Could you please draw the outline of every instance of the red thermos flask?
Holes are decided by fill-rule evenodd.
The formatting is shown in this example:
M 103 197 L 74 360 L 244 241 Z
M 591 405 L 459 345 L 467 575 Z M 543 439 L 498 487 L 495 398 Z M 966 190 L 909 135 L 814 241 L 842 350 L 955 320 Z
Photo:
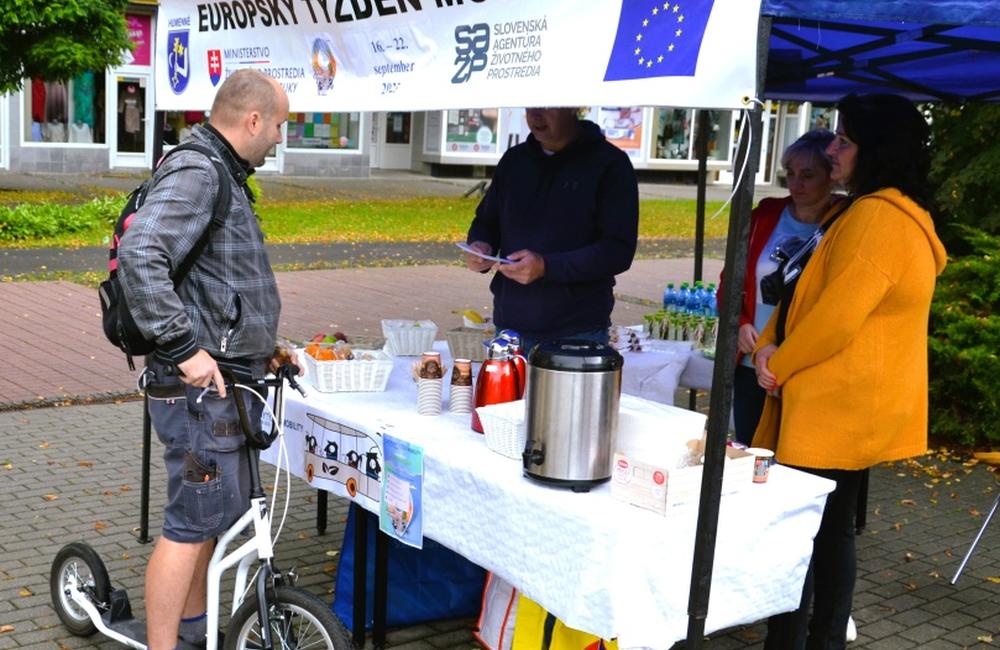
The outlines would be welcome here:
M 499 339 L 494 339 L 488 346 L 486 359 L 481 366 L 476 382 L 474 395 L 476 407 L 518 400 L 521 389 L 516 366 L 511 357 L 509 342 Z M 482 433 L 483 429 L 475 407 L 472 412 L 471 426 L 473 430 Z

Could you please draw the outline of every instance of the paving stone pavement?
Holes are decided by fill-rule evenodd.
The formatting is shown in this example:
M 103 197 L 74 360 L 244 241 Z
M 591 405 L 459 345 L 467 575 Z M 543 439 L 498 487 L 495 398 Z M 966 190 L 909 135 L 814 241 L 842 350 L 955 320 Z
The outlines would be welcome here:
M 128 588 L 136 613 L 141 615 L 144 566 L 151 548 L 135 541 L 139 509 L 141 402 L 122 398 L 133 394 L 134 375 L 101 336 L 94 289 L 65 282 L 0 283 L 0 352 L 7 365 L 0 377 L 0 569 L 0 648 L 113 648 L 114 642 L 71 637 L 49 606 L 48 580 L 51 560 L 62 545 L 75 539 L 89 542 L 104 556 L 114 584 Z M 999 492 L 994 471 L 936 451 L 917 459 L 873 468 L 866 529 L 859 538 L 859 569 L 854 610 L 860 637 L 848 647 L 878 650 L 1000 648 L 1000 516 L 988 529 L 957 586 L 948 582 Z M 431 317 L 444 329 L 458 325 L 451 309 L 489 306 L 485 279 L 453 266 L 409 267 L 279 273 L 284 309 L 279 332 L 293 341 L 336 328 L 355 334 L 377 334 L 381 317 Z M 346 513 L 345 500 L 330 500 L 330 526 L 325 536 L 315 534 L 314 495 L 303 482 L 293 479 L 292 507 L 276 554 L 285 566 L 296 566 L 301 585 L 330 602 Z M 690 259 L 639 259 L 619 280 L 615 323 L 633 323 L 658 299 L 664 283 L 691 278 Z M 409 626 L 389 632 L 388 647 L 401 650 L 440 650 L 475 647 L 469 619 Z M 405 194 L 455 191 L 460 182 L 392 177 L 340 183 L 342 192 L 362 192 L 403 186 Z M 762 647 L 764 628 L 759 624 L 713 634 L 704 647 L 714 650 Z M 153 441 L 151 533 L 158 533 L 163 480 L 159 443 Z M 30 188 L 52 187 L 52 177 L 4 174 L 0 185 Z M 317 185 L 306 180 L 274 178 L 274 188 L 298 194 Z M 93 184 L 133 186 L 137 178 L 108 175 Z M 677 195 L 677 191 L 647 186 L 644 196 Z M 706 260 L 705 278 L 718 277 L 719 261 Z M 56 186 L 81 187 L 81 179 L 56 179 Z
M 129 590 L 134 610 L 141 616 L 144 567 L 152 546 L 136 542 L 139 509 L 142 401 L 124 401 L 116 403 L 28 409 L 0 413 L 0 436 L 6 442 L 0 456 L 0 625 L 0 648 L 112 648 L 118 645 L 98 637 L 74 638 L 62 627 L 50 606 L 48 581 L 51 560 L 63 544 L 80 539 L 92 545 L 106 561 L 113 584 Z M 966 463 L 940 452 L 873 469 L 867 528 L 859 538 L 859 572 L 854 611 L 860 637 L 848 647 L 877 650 L 991 648 L 1000 644 L 1000 522 L 993 522 L 956 587 L 947 583 L 997 494 L 996 476 L 986 465 Z M 291 508 L 276 554 L 283 566 L 297 568 L 301 586 L 330 602 L 346 513 L 346 500 L 331 498 L 328 532 L 322 537 L 315 533 L 314 493 L 302 481 L 293 478 Z M 427 650 L 476 647 L 470 632 L 474 621 L 465 619 L 408 626 L 389 632 L 388 647 L 401 650 Z M 704 646 L 712 650 L 761 647 L 764 626 L 754 625 L 713 634 Z M 159 459 L 161 446 L 153 439 L 151 534 L 158 534 L 163 477 Z M 268 481 L 273 472 L 265 466 Z

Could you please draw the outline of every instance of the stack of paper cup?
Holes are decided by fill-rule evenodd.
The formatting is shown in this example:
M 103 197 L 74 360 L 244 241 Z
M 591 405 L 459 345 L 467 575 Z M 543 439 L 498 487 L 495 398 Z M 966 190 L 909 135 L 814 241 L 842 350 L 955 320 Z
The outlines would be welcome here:
M 442 395 L 442 379 L 438 378 L 436 379 L 419 379 L 417 383 L 417 412 L 422 415 L 438 415 L 441 413 Z
M 449 410 L 455 413 L 471 413 L 473 401 L 473 387 L 453 384 L 450 387 Z

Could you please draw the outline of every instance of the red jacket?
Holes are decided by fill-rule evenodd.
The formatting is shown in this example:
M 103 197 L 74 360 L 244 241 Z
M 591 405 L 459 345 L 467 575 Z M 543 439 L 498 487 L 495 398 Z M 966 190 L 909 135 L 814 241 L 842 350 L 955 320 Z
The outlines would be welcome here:
M 757 288 L 756 269 L 758 259 L 771 235 L 775 229 L 785 208 L 792 201 L 790 196 L 782 199 L 770 198 L 762 199 L 751 215 L 750 236 L 747 257 L 747 266 L 745 278 L 742 305 L 739 317 L 739 325 L 754 324 Z M 717 295 L 717 301 L 722 299 L 722 283 L 724 282 L 725 268 L 720 275 L 720 285 Z

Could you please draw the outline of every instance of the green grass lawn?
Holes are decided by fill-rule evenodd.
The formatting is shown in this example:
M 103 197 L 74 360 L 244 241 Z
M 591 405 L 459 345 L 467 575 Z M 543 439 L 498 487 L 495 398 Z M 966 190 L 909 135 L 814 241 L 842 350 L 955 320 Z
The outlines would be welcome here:
M 265 196 L 257 206 L 268 241 L 275 243 L 304 243 L 374 241 L 463 241 L 479 199 L 456 197 L 417 198 L 401 200 L 331 201 L 268 201 Z M 115 219 L 122 203 L 105 198 L 74 205 L 55 205 L 54 197 L 25 197 L 24 201 L 14 206 L 0 204 L 0 247 L 73 247 L 106 245 Z M 640 209 L 640 238 L 694 238 L 695 200 L 641 200 Z M 706 222 L 706 237 L 725 237 L 728 212 Z M 720 208 L 721 202 L 708 202 L 707 217 Z

